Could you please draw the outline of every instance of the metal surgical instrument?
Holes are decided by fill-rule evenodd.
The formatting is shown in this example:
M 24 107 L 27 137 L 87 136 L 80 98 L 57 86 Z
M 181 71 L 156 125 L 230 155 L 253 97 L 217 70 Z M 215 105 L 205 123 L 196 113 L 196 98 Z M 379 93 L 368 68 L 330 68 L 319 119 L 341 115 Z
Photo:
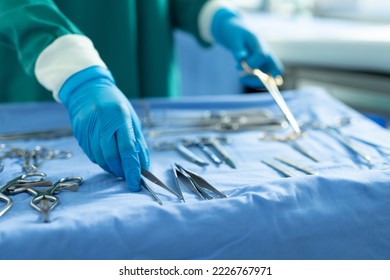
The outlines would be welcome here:
M 142 177 L 141 179 L 141 185 L 155 198 L 160 205 L 163 205 L 163 203 L 157 195 L 152 189 L 146 182 Z
M 46 161 L 54 159 L 67 159 L 72 157 L 72 153 L 66 151 L 60 150 L 53 150 L 53 149 L 41 146 L 35 146 L 33 150 L 28 149 L 24 149 L 16 147 L 6 144 L 0 144 L 0 159 L 8 158 L 12 159 L 16 159 L 21 161 L 22 170 L 28 173 L 36 172 L 39 166 L 40 166 Z
M 8 196 L 15 193 L 15 189 L 19 187 L 23 184 L 42 184 L 42 182 L 44 182 L 46 178 L 46 174 L 42 173 L 28 173 L 17 177 L 9 181 L 5 184 L 0 187 L 0 199 L 6 202 L 6 206 L 0 211 L 0 217 L 3 215 L 12 207 L 13 203 L 12 199 Z
M 73 136 L 72 131 L 70 128 L 65 128 L 61 129 L 55 129 L 43 131 L 24 132 L 16 133 L 0 134 L 0 141 L 17 140 L 21 140 L 42 139 L 48 139 Z
M 351 119 L 349 118 L 340 118 L 337 124 L 333 125 L 329 125 L 322 123 L 317 123 L 305 124 L 305 127 L 306 126 L 313 129 L 318 129 L 328 133 L 328 134 L 334 138 L 342 144 L 351 151 L 362 158 L 363 159 L 370 165 L 372 165 L 372 161 L 371 157 L 354 144 L 350 137 L 344 134 L 339 128 L 343 126 L 351 123 Z
M 171 164 L 171 168 L 174 176 L 175 182 L 176 185 L 178 190 L 179 194 L 181 197 L 184 203 L 185 201 L 184 196 L 182 192 L 180 181 L 178 177 L 177 169 Z
M 222 160 L 223 161 L 229 166 L 234 169 L 236 169 L 236 165 L 226 150 L 225 150 L 217 139 L 212 138 L 202 138 L 204 142 L 205 140 L 206 139 L 207 139 L 207 144 L 211 145 L 217 152 L 220 156 Z
M 172 190 L 167 186 L 159 179 L 152 173 L 149 171 L 143 168 L 141 168 L 141 172 L 142 176 L 143 176 L 150 181 L 166 190 L 171 193 L 178 197 L 178 198 L 182 199 L 182 196 L 181 196 Z
M 192 177 L 179 167 L 181 166 L 177 164 L 176 163 L 174 168 L 175 170 L 175 174 L 181 175 L 182 176 L 187 180 L 188 184 L 189 185 L 186 185 L 192 192 L 198 196 L 203 200 L 207 200 L 206 199 L 204 196 L 199 190 L 191 178 Z
M 195 144 L 199 147 L 199 149 L 203 151 L 206 156 L 217 166 L 220 166 L 223 162 L 220 158 L 216 156 L 214 152 L 204 143 L 201 141 L 200 141 Z
M 197 192 L 193 190 L 194 192 L 199 194 L 205 199 L 214 199 L 214 197 L 208 194 L 205 190 L 205 189 L 213 193 L 222 198 L 227 198 L 227 196 L 218 190 L 214 187 L 202 177 L 199 175 L 187 169 L 176 163 L 175 165 L 180 172 L 189 180 L 193 188 L 194 187 L 197 191 Z
M 274 78 L 258 69 L 251 68 L 244 60 L 241 63 L 241 65 L 246 72 L 257 77 L 264 85 L 267 89 L 275 101 L 289 123 L 294 132 L 298 137 L 301 136 L 301 130 L 295 118 L 292 114 L 290 110 L 282 96 L 277 86 L 277 84 Z
M 270 160 L 262 160 L 262 162 L 281 173 L 287 177 L 293 177 L 298 175 L 287 169 L 275 162 Z
M 149 130 L 147 131 L 150 137 L 156 137 L 164 135 L 175 134 L 196 133 L 202 131 L 232 132 L 252 130 L 256 129 L 269 130 L 275 130 L 285 127 L 285 122 L 283 118 L 275 117 L 270 114 L 265 114 L 264 110 L 244 109 L 245 110 L 221 111 L 216 113 L 207 111 L 207 115 L 194 117 L 170 116 L 166 122 L 164 122 L 164 116 L 161 116 L 162 121 L 148 126 Z
M 291 134 L 288 135 L 284 137 L 279 137 L 272 135 L 262 133 L 258 136 L 260 140 L 274 140 L 279 142 L 288 144 L 291 147 L 302 154 L 303 155 L 312 160 L 315 162 L 320 162 L 320 159 L 311 151 L 304 147 L 298 143 L 298 139 L 295 135 Z M 306 134 L 304 133 L 301 135 L 303 136 Z
M 319 173 L 317 171 L 310 169 L 292 161 L 292 160 L 287 159 L 283 157 L 275 157 L 275 159 L 281 162 L 305 173 L 311 175 L 318 175 Z
M 172 190 L 167 186 L 151 172 L 143 168 L 141 168 L 141 173 L 143 177 L 142 179 L 141 177 L 141 186 L 142 186 L 157 200 L 160 205 L 163 205 L 163 203 L 156 193 L 153 190 L 146 182 L 144 179 L 146 179 L 151 182 L 164 189 L 178 197 L 179 199 L 184 200 L 184 199 L 181 193 L 179 194 Z
M 15 195 L 24 192 L 28 193 L 34 196 L 30 203 L 30 206 L 42 214 L 44 222 L 50 222 L 49 215 L 50 211 L 54 209 L 54 207 L 58 205 L 59 201 L 56 195 L 61 191 L 65 189 L 72 191 L 77 191 L 83 180 L 82 177 L 69 177 L 63 178 L 54 183 L 46 179 L 46 174 L 41 172 L 27 173 L 13 179 L 1 187 L 0 193 L 8 195 Z M 0 212 L 0 216 L 4 214 L 13 204 L 12 200 L 8 197 L 8 202 L 6 207 Z M 40 191 L 41 187 L 49 187 Z
M 194 172 L 188 170 L 183 167 L 176 164 L 179 168 L 189 174 L 190 176 L 197 185 L 198 186 L 202 188 L 205 188 L 221 197 L 222 198 L 227 198 L 227 196 L 218 190 L 214 187 L 202 177 L 197 174 Z
M 83 181 L 82 177 L 66 177 L 61 179 L 52 185 L 49 189 L 39 190 L 36 187 L 34 188 L 30 186 L 26 188 L 26 191 L 34 196 L 30 203 L 31 207 L 33 208 L 42 214 L 44 222 L 50 222 L 49 213 L 58 205 L 59 201 L 58 197 L 56 195 L 61 191 L 65 189 L 69 190 L 73 192 L 77 191 L 80 185 Z
M 12 207 L 13 203 L 12 199 L 6 195 L 2 192 L 0 190 L 0 200 L 4 201 L 6 204 L 0 212 L 0 217 L 4 214 Z
M 175 150 L 185 158 L 191 162 L 196 164 L 199 166 L 203 167 L 208 165 L 210 164 L 199 157 L 191 151 L 180 142 L 176 142 L 174 145 Z

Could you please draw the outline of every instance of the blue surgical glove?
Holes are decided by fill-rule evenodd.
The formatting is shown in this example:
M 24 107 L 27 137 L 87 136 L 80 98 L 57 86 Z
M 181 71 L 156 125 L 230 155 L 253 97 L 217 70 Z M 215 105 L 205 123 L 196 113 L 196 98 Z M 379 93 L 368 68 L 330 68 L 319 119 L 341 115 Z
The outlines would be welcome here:
M 274 56 L 271 51 L 261 44 L 256 36 L 244 26 L 240 18 L 233 12 L 227 9 L 219 9 L 212 18 L 211 31 L 212 35 L 216 41 L 218 43 L 230 51 L 238 63 L 238 68 L 242 70 L 241 61 L 244 60 L 253 68 L 258 68 L 264 72 L 274 77 L 282 75 L 283 69 L 282 64 L 277 57 Z M 262 83 L 254 76 L 246 76 L 240 79 L 240 80 L 243 85 L 254 88 L 259 87 L 263 87 Z
M 128 186 L 131 191 L 140 191 L 140 167 L 148 168 L 150 161 L 146 142 L 143 136 L 140 121 L 129 101 L 115 84 L 114 80 L 109 70 L 98 66 L 93 66 L 76 73 L 67 80 L 62 87 L 59 93 L 59 98 L 68 110 L 74 135 L 82 148 L 92 162 L 96 163 L 102 168 L 115 176 L 125 178 Z

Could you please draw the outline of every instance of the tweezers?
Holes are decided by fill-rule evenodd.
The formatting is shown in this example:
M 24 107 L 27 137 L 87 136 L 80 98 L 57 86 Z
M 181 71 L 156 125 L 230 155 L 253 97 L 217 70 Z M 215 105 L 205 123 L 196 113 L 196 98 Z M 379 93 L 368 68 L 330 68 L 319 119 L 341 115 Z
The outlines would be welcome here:
M 292 114 L 290 110 L 280 92 L 278 88 L 276 83 L 275 78 L 263 72 L 259 69 L 255 68 L 251 68 L 244 59 L 241 63 L 241 65 L 246 72 L 257 77 L 264 85 L 267 89 L 275 101 L 285 117 L 289 123 L 294 132 L 298 137 L 301 136 L 301 130 L 295 118 Z
M 192 192 L 198 196 L 203 200 L 206 200 L 206 198 L 199 190 L 190 176 L 190 175 L 180 168 L 181 166 L 177 164 L 176 163 L 174 168 L 175 170 L 175 174 L 179 175 L 179 174 L 185 178 L 189 184 L 187 185 L 186 185 Z M 179 183 L 179 179 L 176 180 L 178 180 L 177 183 Z
M 151 182 L 164 189 L 178 197 L 179 199 L 183 199 L 183 196 L 179 194 L 172 190 L 167 186 L 151 172 L 143 168 L 141 168 L 141 172 L 142 176 Z M 141 185 L 157 200 L 159 204 L 163 205 L 162 201 L 161 201 L 157 195 L 152 189 L 146 182 L 142 177 L 141 180 Z
M 299 170 L 309 175 L 317 175 L 320 173 L 316 171 L 308 168 L 292 161 L 283 157 L 275 157 L 275 159 L 298 170 Z
M 222 198 L 227 198 L 227 196 L 218 190 L 214 187 L 202 177 L 195 173 L 186 169 L 180 165 L 179 164 L 175 164 L 175 165 L 180 172 L 190 181 L 192 186 L 194 186 L 204 199 L 214 199 L 214 197 L 208 194 L 204 189 L 206 189 L 217 195 Z
M 298 176 L 293 172 L 273 161 L 269 160 L 262 160 L 263 163 L 276 170 L 281 173 L 285 176 L 287 177 L 291 177 Z
M 178 177 L 177 169 L 171 164 L 171 168 L 174 176 L 175 181 L 178 191 L 179 195 L 180 195 L 182 200 L 183 200 L 184 203 L 185 201 L 184 196 L 181 189 L 180 181 Z

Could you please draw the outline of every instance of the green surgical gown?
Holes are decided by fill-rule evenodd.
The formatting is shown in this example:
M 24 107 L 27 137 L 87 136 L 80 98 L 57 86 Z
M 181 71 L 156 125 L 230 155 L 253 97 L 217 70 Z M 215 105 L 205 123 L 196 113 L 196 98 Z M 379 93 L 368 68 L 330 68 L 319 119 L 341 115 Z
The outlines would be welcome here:
M 0 102 L 18 102 L 48 100 L 53 100 L 51 94 L 38 83 L 34 75 L 34 65 L 38 56 L 48 45 L 61 36 L 69 34 L 84 34 L 92 40 L 101 57 L 113 74 L 119 88 L 130 98 L 138 98 L 164 96 L 174 96 L 178 94 L 179 86 L 179 74 L 175 61 L 173 38 L 173 28 L 179 28 L 194 35 L 200 43 L 206 45 L 201 39 L 198 30 L 198 15 L 206 0 L 115 0 L 111 1 L 101 0 L 0 0 Z

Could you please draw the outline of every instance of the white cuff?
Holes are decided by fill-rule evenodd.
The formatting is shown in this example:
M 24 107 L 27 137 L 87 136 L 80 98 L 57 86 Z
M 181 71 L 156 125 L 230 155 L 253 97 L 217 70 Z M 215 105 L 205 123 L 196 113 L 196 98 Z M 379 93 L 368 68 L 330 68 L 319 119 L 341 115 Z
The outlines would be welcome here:
M 39 83 L 47 89 L 53 92 L 53 96 L 56 101 L 60 102 L 58 98 L 58 93 L 65 81 L 74 74 L 86 68 L 93 66 L 99 66 L 106 67 L 105 63 L 101 59 L 91 40 L 84 35 L 70 34 L 59 37 L 42 51 L 36 60 L 34 72 Z
M 237 7 L 229 1 L 225 0 L 212 0 L 205 3 L 200 12 L 198 20 L 198 26 L 200 35 L 203 40 L 209 43 L 213 43 L 214 39 L 211 32 L 211 27 L 213 18 L 215 14 L 218 10 L 222 8 L 226 8 L 232 10 L 237 10 Z

